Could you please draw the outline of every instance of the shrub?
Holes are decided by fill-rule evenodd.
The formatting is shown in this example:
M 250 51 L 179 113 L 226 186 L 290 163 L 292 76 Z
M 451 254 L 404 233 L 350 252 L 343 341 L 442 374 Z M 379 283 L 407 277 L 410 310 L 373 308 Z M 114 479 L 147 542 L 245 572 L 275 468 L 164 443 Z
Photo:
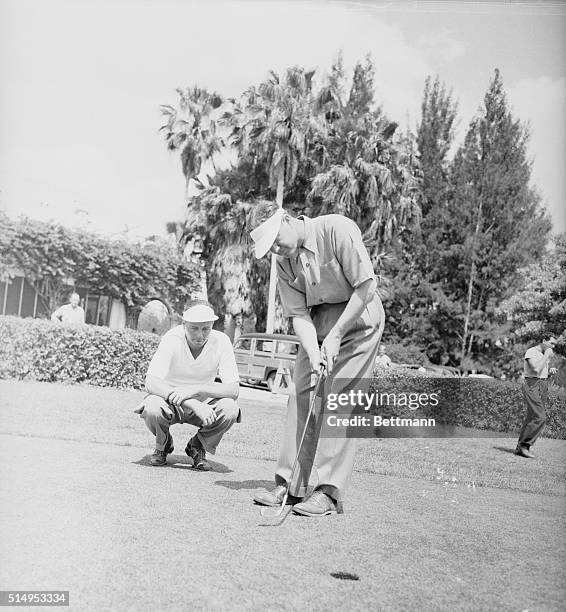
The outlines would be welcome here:
M 48 321 L 36 319 L 0 316 L 0 378 L 32 379 L 41 381 L 75 383 L 87 382 L 94 385 L 108 387 L 143 389 L 145 376 L 149 362 L 159 343 L 159 337 L 153 334 L 126 329 L 115 331 L 108 328 L 88 325 L 79 327 L 66 326 Z
M 501 432 L 518 432 L 523 422 L 526 411 L 521 388 L 521 381 L 503 381 L 495 379 L 455 378 L 437 378 L 421 373 L 415 376 L 415 370 L 403 371 L 399 369 L 395 372 L 376 370 L 369 391 L 392 393 L 431 393 L 440 392 L 443 401 L 437 408 L 427 407 L 411 412 L 410 417 L 434 417 L 440 424 Z M 549 401 L 547 407 L 547 424 L 543 434 L 547 437 L 566 439 L 566 390 L 551 383 L 549 391 Z M 393 407 L 379 406 L 379 413 L 384 416 L 407 416 L 406 411 L 402 414 Z
M 17 271 L 22 271 L 27 279 L 37 290 L 47 310 L 53 312 L 69 291 L 68 278 L 74 278 L 75 286 L 88 288 L 90 293 L 96 293 L 113 297 L 123 302 L 130 312 L 137 315 L 147 301 L 156 297 L 166 300 L 174 310 L 181 312 L 192 293 L 198 290 L 200 273 L 197 265 L 186 260 L 175 244 L 158 238 L 135 243 L 107 238 L 83 230 L 67 228 L 59 224 L 47 223 L 26 218 L 12 220 L 0 211 L 0 279 L 12 278 Z
M 424 351 L 415 345 L 408 345 L 400 343 L 388 342 L 384 341 L 383 343 L 386 347 L 386 353 L 395 363 L 424 364 L 427 360 Z

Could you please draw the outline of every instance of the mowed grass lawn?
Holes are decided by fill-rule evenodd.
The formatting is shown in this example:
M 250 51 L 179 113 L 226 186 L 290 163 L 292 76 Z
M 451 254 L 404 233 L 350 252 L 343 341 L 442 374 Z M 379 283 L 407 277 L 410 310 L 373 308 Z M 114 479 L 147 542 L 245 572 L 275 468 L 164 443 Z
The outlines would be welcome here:
M 0 577 L 1 588 L 63 588 L 71 591 L 71 609 L 135 611 L 218 610 L 444 610 L 561 610 L 566 597 L 563 581 L 566 556 L 564 488 L 566 441 L 541 439 L 535 461 L 513 456 L 515 438 L 389 439 L 362 440 L 344 514 L 319 520 L 290 516 L 281 527 L 262 528 L 258 508 L 251 503 L 254 493 L 270 486 L 285 412 L 286 398 L 258 390 L 241 389 L 242 422 L 227 433 L 213 461 L 216 472 L 196 472 L 182 450 L 195 428 L 175 425 L 172 429 L 176 447 L 167 468 L 149 468 L 146 456 L 153 451 L 153 438 L 133 409 L 143 396 L 140 392 L 21 381 L 0 381 L 1 440 L 3 447 Z M 336 580 L 336 571 L 358 574 L 359 581 Z
M 491 487 L 557 496 L 566 495 L 566 441 L 541 438 L 535 448 L 537 459 L 529 460 L 513 455 L 516 437 L 486 437 L 486 432 L 478 432 L 479 437 L 441 439 L 429 438 L 360 439 L 355 468 L 359 472 L 433 481 L 445 487 Z M 94 387 L 85 385 L 68 385 L 21 381 L 0 381 L 0 409 L 3 416 L 1 430 L 5 433 L 132 446 L 152 450 L 153 440 L 141 419 L 132 413 L 133 409 L 144 396 L 141 392 Z M 242 387 L 240 401 L 243 418 L 225 437 L 219 449 L 220 454 L 255 459 L 276 460 L 284 419 L 287 397 L 260 390 Z M 171 430 L 176 441 L 177 451 L 181 452 L 194 429 L 187 425 L 175 425 Z

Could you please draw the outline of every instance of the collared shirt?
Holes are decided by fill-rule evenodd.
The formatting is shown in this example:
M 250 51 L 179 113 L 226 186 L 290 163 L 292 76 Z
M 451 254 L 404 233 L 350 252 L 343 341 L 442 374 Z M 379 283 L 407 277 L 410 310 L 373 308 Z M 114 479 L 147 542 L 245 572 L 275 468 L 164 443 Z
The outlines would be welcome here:
M 525 378 L 534 378 L 547 379 L 548 377 L 549 366 L 548 362 L 539 374 L 532 366 L 530 360 L 532 360 L 537 365 L 543 357 L 543 354 L 538 346 L 532 347 L 527 350 L 524 356 L 524 363 L 523 374 Z
M 278 285 L 285 317 L 309 317 L 309 308 L 325 303 L 338 303 L 347 302 L 356 288 L 369 279 L 375 279 L 373 267 L 368 253 L 363 243 L 360 229 L 354 221 L 341 215 L 333 214 L 310 219 L 304 216 L 298 217 L 305 222 L 305 239 L 297 254 L 291 258 L 277 256 Z
M 51 318 L 53 321 L 58 320 L 65 324 L 77 325 L 81 325 L 85 323 L 85 314 L 84 309 L 80 306 L 73 307 L 71 304 L 67 304 L 58 308 L 53 314 Z
M 147 374 L 161 379 L 173 386 L 196 384 L 212 384 L 218 374 L 223 383 L 239 382 L 239 376 L 231 341 L 227 335 L 217 330 L 212 330 L 201 352 L 195 360 L 186 340 L 183 325 L 178 325 L 167 332 L 163 337 L 150 363 Z

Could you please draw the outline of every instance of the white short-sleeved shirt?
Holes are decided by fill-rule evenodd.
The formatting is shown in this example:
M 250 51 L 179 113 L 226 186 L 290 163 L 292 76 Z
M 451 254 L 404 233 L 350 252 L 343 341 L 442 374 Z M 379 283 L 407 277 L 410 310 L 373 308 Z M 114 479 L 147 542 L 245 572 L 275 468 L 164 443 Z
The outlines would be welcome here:
M 536 371 L 530 364 L 529 359 L 532 359 L 536 365 L 543 358 L 543 354 L 538 347 L 532 347 L 527 350 L 524 356 L 524 367 L 523 374 L 525 378 L 534 378 L 547 379 L 549 369 L 548 362 L 539 375 Z
M 392 362 L 392 361 L 388 355 L 384 354 L 378 356 L 375 361 L 375 365 L 381 367 L 390 367 Z
M 218 375 L 223 383 L 239 382 L 239 376 L 232 345 L 228 336 L 220 331 L 212 330 L 199 356 L 195 360 L 186 341 L 183 325 L 178 325 L 167 332 L 163 337 L 150 363 L 147 374 L 164 380 L 169 384 L 173 386 L 196 384 L 212 384 Z
M 67 304 L 58 308 L 52 315 L 52 320 L 54 319 L 61 320 L 62 323 L 70 325 L 81 325 L 85 323 L 85 310 L 80 306 L 73 307 L 71 304 Z

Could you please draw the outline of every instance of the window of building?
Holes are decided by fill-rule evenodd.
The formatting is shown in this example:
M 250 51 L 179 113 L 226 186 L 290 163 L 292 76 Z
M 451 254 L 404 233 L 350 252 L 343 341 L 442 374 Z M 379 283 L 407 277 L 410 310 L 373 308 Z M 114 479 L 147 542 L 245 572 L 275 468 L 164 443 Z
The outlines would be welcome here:
M 0 315 L 12 315 L 24 317 L 34 317 L 49 318 L 51 314 L 47 306 L 33 285 L 21 275 L 0 283 Z M 81 305 L 85 310 L 85 317 L 86 323 L 98 325 L 108 325 L 112 303 L 112 297 L 93 294 L 89 294 L 87 290 L 83 288 L 75 289 L 69 286 L 69 293 L 74 290 L 81 296 Z

